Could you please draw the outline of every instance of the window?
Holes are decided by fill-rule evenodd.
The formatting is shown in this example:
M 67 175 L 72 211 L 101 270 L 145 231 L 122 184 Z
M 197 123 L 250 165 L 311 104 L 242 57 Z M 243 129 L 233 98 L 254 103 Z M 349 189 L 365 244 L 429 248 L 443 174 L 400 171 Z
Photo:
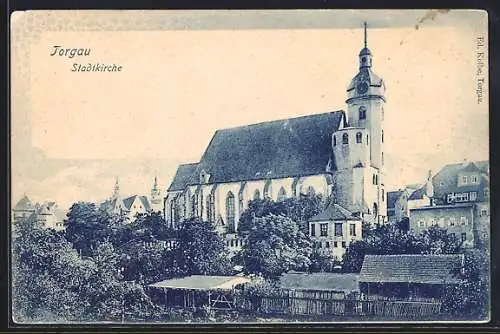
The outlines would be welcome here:
M 336 144 L 336 137 L 337 136 L 333 135 L 333 146 L 336 146 L 337 142 Z
M 366 107 L 362 106 L 360 106 L 359 109 L 359 118 L 360 120 L 365 119 L 366 119 Z
M 445 182 L 444 181 L 440 181 L 439 184 L 439 186 L 444 186 L 445 184 Z
M 489 197 L 489 188 L 485 188 L 484 191 L 484 197 L 487 198 Z
M 475 192 L 470 192 L 470 201 L 476 201 L 477 197 L 477 193 Z
M 381 195 L 382 201 L 385 201 L 385 193 L 383 188 L 381 191 Z
M 334 248 L 338 248 L 338 242 L 335 241 L 333 245 Z
M 278 193 L 277 201 L 280 202 L 280 201 L 284 201 L 286 199 L 287 195 L 285 189 L 282 187 L 281 187 Z
M 366 143 L 368 146 L 369 142 L 369 136 L 367 133 L 366 138 Z
M 212 195 L 209 194 L 207 197 L 206 204 L 206 210 L 207 220 L 210 222 L 214 222 L 215 220 L 214 205 L 214 201 Z
M 253 198 L 255 200 L 260 200 L 260 192 L 257 188 L 254 193 Z
M 310 234 L 311 236 L 315 236 L 316 234 L 315 228 L 315 224 L 310 224 Z
M 228 232 L 230 233 L 234 233 L 235 231 L 235 209 L 234 196 L 232 192 L 229 192 L 226 199 L 226 211 L 228 228 Z
M 476 184 L 478 183 L 478 176 L 476 175 L 472 175 L 471 178 L 471 183 Z
M 381 130 L 381 140 L 383 144 L 384 142 L 384 132 L 385 131 Z
M 362 143 L 362 133 L 360 132 L 359 131 L 356 135 L 356 143 Z
M 310 186 L 307 189 L 307 195 L 309 196 L 313 196 L 315 195 L 315 191 L 314 187 Z
M 335 234 L 333 235 L 338 236 L 343 236 L 342 223 L 335 223 Z
M 350 224 L 350 236 L 356 236 L 356 225 L 354 224 Z
M 480 213 L 480 216 L 487 216 L 488 215 L 488 211 L 486 209 L 482 209 Z
M 268 182 L 264 187 L 264 199 L 268 199 L 270 198 L 269 191 L 270 186 L 270 182 Z
M 425 227 L 425 222 L 423 221 L 419 221 L 419 227 Z
M 178 220 L 178 216 L 177 207 L 175 201 L 172 201 L 170 205 L 171 222 L 176 222 Z
M 344 144 L 348 144 L 349 140 L 347 132 L 346 134 L 345 132 L 342 136 L 342 143 Z
M 344 240 L 342 243 L 342 248 L 346 248 L 346 243 Z
M 455 195 L 455 201 L 458 202 L 467 202 L 469 199 L 469 193 L 460 193 Z
M 193 195 L 191 198 L 191 217 L 196 217 L 197 215 L 197 199 L 196 195 Z
M 378 215 L 378 207 L 376 203 L 374 203 L 373 206 L 373 214 L 376 218 Z
M 381 162 L 383 166 L 384 164 L 384 154 L 382 151 L 381 156 Z
M 320 236 L 328 236 L 328 225 L 327 223 L 324 223 L 320 224 Z
M 446 227 L 445 226 L 445 222 L 444 218 L 440 218 L 438 221 L 438 226 L 442 228 Z
M 463 184 L 467 184 L 468 182 L 468 177 L 466 176 L 462 176 L 462 182 Z
M 452 194 L 448 194 L 447 197 L 447 203 L 452 203 L 454 200 L 454 195 Z
M 429 226 L 434 226 L 436 223 L 435 219 L 433 218 L 431 218 L 430 221 Z
M 461 217 L 460 218 L 460 222 L 462 226 L 466 226 L 468 224 L 468 220 L 467 217 L 463 216 Z
M 372 178 L 372 182 L 374 186 L 376 183 L 376 178 L 375 174 L 373 174 Z
M 456 218 L 454 217 L 450 217 L 449 220 L 449 225 L 451 226 L 455 226 L 456 222 Z
M 467 234 L 465 233 L 461 233 L 461 241 L 464 242 L 467 240 Z
M 327 241 L 325 244 L 325 248 L 328 248 L 329 250 L 330 246 L 330 242 Z

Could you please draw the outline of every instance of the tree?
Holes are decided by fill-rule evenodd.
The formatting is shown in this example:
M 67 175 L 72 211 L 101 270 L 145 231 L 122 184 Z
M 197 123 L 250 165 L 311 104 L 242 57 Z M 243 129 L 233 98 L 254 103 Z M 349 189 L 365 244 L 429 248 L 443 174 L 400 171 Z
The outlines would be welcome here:
M 177 232 L 177 242 L 175 243 L 173 261 L 172 265 L 177 268 L 179 274 L 188 275 L 226 275 L 230 273 L 231 265 L 227 248 L 221 236 L 215 230 L 213 224 L 194 218 L 181 223 Z
M 370 254 L 377 254 L 381 255 L 388 254 L 453 254 L 459 252 L 461 248 L 459 240 L 455 236 L 448 234 L 446 230 L 434 225 L 419 235 L 400 229 L 397 224 L 385 224 L 371 228 L 365 227 L 364 231 L 363 240 L 352 242 L 343 257 L 343 270 L 346 272 L 360 272 L 365 255 Z
M 305 195 L 301 194 L 298 198 L 294 197 L 286 199 L 282 201 L 276 202 L 268 198 L 250 201 L 249 206 L 241 215 L 239 223 L 239 233 L 246 236 L 252 228 L 255 217 L 264 217 L 271 214 L 276 215 L 283 215 L 292 219 L 293 221 L 298 223 L 299 227 L 304 234 L 308 236 L 308 220 L 323 210 L 328 203 L 323 199 L 321 195 Z
M 310 258 L 312 251 L 311 243 L 304 233 L 299 229 L 298 224 L 286 216 L 280 215 L 269 214 L 263 217 L 254 219 L 245 244 L 241 251 L 241 256 L 246 272 L 252 274 L 259 274 L 265 277 L 276 277 L 289 270 L 307 270 L 311 263 Z

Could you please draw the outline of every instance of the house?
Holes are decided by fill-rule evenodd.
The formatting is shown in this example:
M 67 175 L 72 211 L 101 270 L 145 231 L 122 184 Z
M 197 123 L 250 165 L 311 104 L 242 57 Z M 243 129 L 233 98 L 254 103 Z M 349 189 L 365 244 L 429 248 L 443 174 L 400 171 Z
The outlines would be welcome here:
M 51 228 L 59 231 L 65 229 L 66 212 L 58 207 L 56 203 L 52 201 L 41 203 L 35 203 L 31 201 L 27 195 L 24 195 L 16 204 L 12 210 L 12 221 L 16 223 L 26 218 L 33 217 L 36 221 L 42 223 L 43 228 Z
M 443 288 L 449 285 L 455 285 L 461 282 L 460 276 L 462 272 L 464 264 L 464 256 L 460 254 L 444 255 L 416 255 L 399 254 L 395 255 L 366 255 L 364 259 L 359 278 L 360 286 L 360 290 L 363 296 L 368 299 L 387 298 L 401 298 L 405 299 L 412 298 L 429 298 L 436 299 L 442 296 Z
M 277 201 L 306 194 L 321 194 L 324 198 L 334 197 L 338 206 L 367 222 L 374 223 L 385 223 L 387 215 L 386 211 L 384 179 L 384 126 L 385 82 L 372 69 L 372 53 L 365 44 L 358 55 L 359 69 L 347 87 L 346 111 L 342 110 L 217 130 L 208 145 L 199 162 L 179 166 L 165 198 L 165 219 L 173 228 L 182 220 L 195 217 L 212 222 L 229 240 L 237 236 L 239 219 L 251 200 L 265 197 Z
M 476 237 L 476 232 L 474 214 L 475 208 L 472 203 L 459 203 L 461 204 L 449 205 L 442 205 L 423 207 L 410 209 L 410 229 L 418 235 L 431 226 L 437 226 L 447 230 L 447 233 L 454 235 L 459 239 L 465 247 L 474 247 Z
M 362 219 L 335 203 L 330 203 L 325 210 L 313 217 L 309 221 L 309 234 L 315 245 L 315 251 L 324 256 L 330 256 L 340 262 L 348 247 L 350 242 L 362 239 Z

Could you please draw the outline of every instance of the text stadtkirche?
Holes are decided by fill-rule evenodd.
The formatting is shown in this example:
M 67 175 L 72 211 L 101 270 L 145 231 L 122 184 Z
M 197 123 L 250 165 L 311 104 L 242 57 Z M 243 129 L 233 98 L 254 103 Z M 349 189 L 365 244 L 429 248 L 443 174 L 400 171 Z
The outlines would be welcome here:
M 71 72 L 123 72 L 123 66 L 119 64 L 111 63 L 89 62 L 73 62 L 70 68 Z M 55 57 L 65 57 L 71 59 L 76 59 L 84 57 L 88 57 L 92 55 L 92 48 L 81 48 L 67 47 L 60 45 L 54 45 L 51 49 L 49 55 Z

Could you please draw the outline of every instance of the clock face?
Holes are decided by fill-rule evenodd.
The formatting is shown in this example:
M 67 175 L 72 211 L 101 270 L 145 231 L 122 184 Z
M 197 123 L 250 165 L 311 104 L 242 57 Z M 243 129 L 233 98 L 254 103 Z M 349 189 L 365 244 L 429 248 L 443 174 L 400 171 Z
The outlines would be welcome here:
M 365 82 L 360 82 L 357 86 L 357 90 L 358 94 L 365 94 L 368 90 L 368 84 Z

